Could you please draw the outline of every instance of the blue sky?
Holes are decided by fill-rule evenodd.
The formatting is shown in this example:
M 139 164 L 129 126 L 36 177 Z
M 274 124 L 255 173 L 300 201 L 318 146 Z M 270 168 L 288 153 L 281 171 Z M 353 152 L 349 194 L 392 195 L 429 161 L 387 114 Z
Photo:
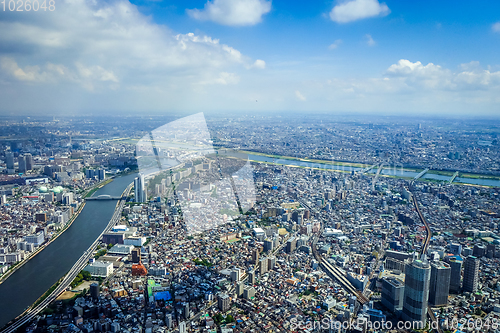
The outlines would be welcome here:
M 54 12 L 0 12 L 0 28 L 8 33 L 0 35 L 0 97 L 3 101 L 0 114 L 31 113 L 63 113 L 70 114 L 114 112 L 140 113 L 183 111 L 192 112 L 221 110 L 238 112 L 275 111 L 394 114 L 498 115 L 500 102 L 500 3 L 495 1 L 381 1 L 374 0 L 304 1 L 232 0 L 189 1 L 155 1 L 141 0 L 123 1 L 58 0 Z

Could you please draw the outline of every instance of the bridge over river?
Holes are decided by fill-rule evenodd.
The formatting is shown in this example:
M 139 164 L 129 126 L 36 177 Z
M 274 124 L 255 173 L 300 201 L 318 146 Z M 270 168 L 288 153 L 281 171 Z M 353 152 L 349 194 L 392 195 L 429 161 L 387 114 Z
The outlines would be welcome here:
M 88 200 L 119 200 L 124 199 L 127 197 L 117 196 L 113 196 L 105 194 L 94 197 L 89 197 L 84 200 L 90 201 Z

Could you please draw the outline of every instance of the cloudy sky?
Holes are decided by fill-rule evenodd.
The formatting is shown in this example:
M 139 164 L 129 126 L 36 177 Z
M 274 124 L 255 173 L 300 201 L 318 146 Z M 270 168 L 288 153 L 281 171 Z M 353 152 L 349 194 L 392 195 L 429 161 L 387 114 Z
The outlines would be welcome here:
M 245 112 L 258 111 L 282 111 L 391 114 L 500 115 L 500 1 L 460 1 L 336 0 L 332 1 L 252 0 L 130 0 L 55 0 L 55 10 L 8 11 L 0 8 L 0 114 L 82 114 L 131 113 L 223 111 Z

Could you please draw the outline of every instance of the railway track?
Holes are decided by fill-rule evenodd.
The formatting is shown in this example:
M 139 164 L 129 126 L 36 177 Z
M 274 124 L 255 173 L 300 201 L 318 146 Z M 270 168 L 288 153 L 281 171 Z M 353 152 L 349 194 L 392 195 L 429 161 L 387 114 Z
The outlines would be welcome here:
M 432 234 L 430 227 L 427 221 L 423 215 L 420 209 L 418 201 L 418 197 L 413 187 L 413 181 L 411 181 L 409 188 L 410 193 L 411 191 L 414 206 L 419 218 L 424 225 L 426 229 L 426 238 L 421 250 L 420 254 L 421 256 L 426 253 L 429 245 Z M 434 314 L 429 306 L 427 309 L 427 314 L 431 322 L 438 322 L 436 316 Z M 443 333 L 442 329 L 438 323 L 437 328 L 438 333 Z

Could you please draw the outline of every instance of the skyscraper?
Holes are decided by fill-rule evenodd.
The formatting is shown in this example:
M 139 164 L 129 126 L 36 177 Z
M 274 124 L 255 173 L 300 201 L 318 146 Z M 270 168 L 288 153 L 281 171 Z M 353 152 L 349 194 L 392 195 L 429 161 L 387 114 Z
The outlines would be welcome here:
M 144 175 L 140 174 L 139 176 L 135 178 L 134 183 L 134 189 L 135 201 L 138 202 L 145 202 L 147 201 L 145 189 L 144 179 Z
M 429 303 L 435 306 L 440 306 L 447 305 L 450 286 L 450 280 L 451 268 L 449 264 L 439 261 L 432 261 L 431 264 L 431 275 L 430 282 L 429 299 Z
M 170 329 L 171 327 L 172 329 L 172 315 L 170 314 L 166 314 L 165 317 L 165 326 Z
M 451 269 L 450 280 L 450 287 L 449 292 L 452 293 L 458 294 L 460 292 L 461 288 L 461 274 L 463 261 L 461 257 L 457 256 L 455 256 L 448 259 L 448 261 Z
M 264 242 L 264 251 L 267 252 L 271 252 L 273 249 L 273 241 L 269 239 L 265 239 Z
M 259 260 L 259 251 L 258 249 L 254 249 L 252 252 L 252 263 L 257 263 Z
M 266 257 L 259 259 L 259 272 L 261 275 L 267 273 L 268 271 L 268 261 Z
M 478 288 L 478 280 L 479 266 L 480 262 L 478 258 L 473 256 L 469 256 L 465 259 L 464 264 L 463 290 L 466 292 L 470 292 L 475 293 Z
M 294 251 L 296 247 L 296 239 L 297 238 L 293 237 L 287 240 L 285 251 L 286 253 L 290 253 Z
M 25 173 L 27 169 L 26 166 L 26 161 L 24 155 L 19 155 L 18 158 L 18 168 L 20 173 Z
M 8 173 L 14 173 L 14 154 L 11 152 L 7 152 L 6 155 L 6 165 Z
M 103 169 L 99 169 L 98 172 L 98 179 L 101 181 L 105 180 L 105 170 Z
M 249 275 L 249 283 L 252 285 L 256 284 L 255 283 L 255 276 L 256 272 L 254 271 L 252 271 L 248 273 Z
M 244 283 L 240 281 L 238 283 L 237 281 L 236 289 L 236 293 L 239 298 L 243 293 L 244 287 Z
M 384 277 L 382 280 L 382 287 L 381 300 L 382 304 L 388 308 L 391 312 L 396 313 L 400 312 L 403 308 L 404 292 L 405 287 L 403 281 L 392 277 Z
M 405 282 L 404 301 L 402 315 L 403 319 L 418 325 L 423 325 L 420 329 L 425 328 L 426 321 L 430 280 L 431 271 L 429 263 L 419 260 L 414 260 L 414 261 L 406 265 L 405 271 L 406 273 Z
M 230 274 L 231 281 L 239 281 L 240 277 L 240 269 L 238 268 L 236 268 L 232 270 Z
M 231 300 L 228 294 L 222 294 L 218 296 L 218 307 L 220 311 L 225 312 L 230 309 L 231 305 Z
M 186 333 L 187 329 L 186 331 L 186 322 L 183 321 L 179 323 L 179 333 Z
M 92 283 L 90 286 L 90 293 L 93 300 L 97 300 L 99 298 L 100 288 L 98 284 L 96 283 Z
M 134 248 L 132 251 L 132 262 L 135 263 L 140 263 L 141 261 L 141 249 L 139 248 Z
M 24 154 L 26 165 L 26 170 L 29 171 L 33 169 L 33 158 L 31 154 L 29 153 L 25 153 L 27 154 Z
M 453 243 L 451 244 L 450 245 L 450 251 L 451 253 L 456 255 L 460 255 L 462 251 L 462 245 L 457 243 Z

